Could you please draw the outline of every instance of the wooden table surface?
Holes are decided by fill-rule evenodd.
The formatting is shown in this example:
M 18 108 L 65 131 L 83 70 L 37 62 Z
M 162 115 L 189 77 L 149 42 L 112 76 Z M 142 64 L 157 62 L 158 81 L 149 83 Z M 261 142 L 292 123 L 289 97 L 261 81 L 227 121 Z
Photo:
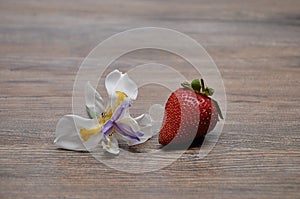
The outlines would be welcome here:
M 0 198 L 170 198 L 300 198 L 300 31 L 300 2 L 296 0 L 274 0 L 246 1 L 231 0 L 151 1 L 142 0 L 126 1 L 69 1 L 65 0 L 53 1 L 3 1 L 0 4 L 0 146 L 1 153 L 0 166 Z M 194 149 L 188 150 L 174 163 L 160 170 L 142 174 L 132 174 L 115 170 L 99 162 L 88 153 L 59 150 L 53 144 L 56 122 L 64 115 L 72 111 L 72 89 L 77 71 L 85 56 L 100 42 L 112 35 L 128 29 L 146 26 L 154 26 L 174 29 L 189 35 L 203 45 L 215 61 L 222 75 L 226 90 L 228 102 L 227 116 L 223 131 L 217 144 L 205 159 L 197 159 L 190 155 Z M 138 63 L 141 58 L 136 55 L 132 60 Z M 147 59 L 147 53 L 144 53 L 143 59 Z

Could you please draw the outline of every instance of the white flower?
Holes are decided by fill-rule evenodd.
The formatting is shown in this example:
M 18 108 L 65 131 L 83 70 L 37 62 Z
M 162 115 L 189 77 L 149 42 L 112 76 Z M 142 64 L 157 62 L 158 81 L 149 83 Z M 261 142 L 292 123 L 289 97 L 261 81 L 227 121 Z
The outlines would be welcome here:
M 56 138 L 54 142 L 58 147 L 69 150 L 84 151 L 91 150 L 97 147 L 100 142 L 101 142 L 103 149 L 113 154 L 119 154 L 119 148 L 117 138 L 125 140 L 128 145 L 134 145 L 142 143 L 146 141 L 153 136 L 155 132 L 152 129 L 152 120 L 149 114 L 144 114 L 136 118 L 132 118 L 129 113 L 129 107 L 131 106 L 131 102 L 137 98 L 138 92 L 138 88 L 134 81 L 129 78 L 127 74 L 123 74 L 119 71 L 115 70 L 108 75 L 105 80 L 105 84 L 109 97 L 106 107 L 102 98 L 98 92 L 93 88 L 89 82 L 85 85 L 85 97 L 87 110 L 89 115 L 92 119 L 86 119 L 76 115 L 66 115 L 61 118 L 56 127 Z

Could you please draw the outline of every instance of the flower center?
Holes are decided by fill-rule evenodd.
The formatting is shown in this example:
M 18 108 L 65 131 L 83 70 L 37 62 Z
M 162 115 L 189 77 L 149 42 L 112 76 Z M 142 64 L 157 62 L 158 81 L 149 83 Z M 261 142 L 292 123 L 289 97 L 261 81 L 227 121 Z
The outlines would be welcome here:
M 104 113 L 102 113 L 100 118 L 98 119 L 99 123 L 99 124 L 96 128 L 90 129 L 88 129 L 84 128 L 80 129 L 80 134 L 81 138 L 85 141 L 87 141 L 94 135 L 100 132 L 103 125 L 109 120 L 110 120 L 115 110 L 111 110 L 113 109 L 109 106 Z M 116 107 L 123 103 L 124 99 L 128 97 L 125 93 L 120 91 L 116 91 L 117 97 L 118 95 L 117 105 Z M 114 132 L 113 130 L 112 135 Z

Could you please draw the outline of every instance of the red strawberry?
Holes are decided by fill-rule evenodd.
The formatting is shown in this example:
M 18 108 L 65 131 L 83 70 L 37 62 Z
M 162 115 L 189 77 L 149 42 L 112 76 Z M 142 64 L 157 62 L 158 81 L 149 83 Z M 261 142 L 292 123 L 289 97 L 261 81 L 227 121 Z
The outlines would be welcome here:
M 162 127 L 159 134 L 159 143 L 163 145 L 168 145 L 172 140 L 172 144 L 178 144 L 192 142 L 194 138 L 199 138 L 205 135 L 209 132 L 215 127 L 218 120 L 218 114 L 222 120 L 223 118 L 220 109 L 216 101 L 210 98 L 213 93 L 213 89 L 204 86 L 204 82 L 201 78 L 201 85 L 199 80 L 195 80 L 190 84 L 186 82 L 181 85 L 185 88 L 180 88 L 171 94 L 166 104 L 164 118 L 163 122 Z

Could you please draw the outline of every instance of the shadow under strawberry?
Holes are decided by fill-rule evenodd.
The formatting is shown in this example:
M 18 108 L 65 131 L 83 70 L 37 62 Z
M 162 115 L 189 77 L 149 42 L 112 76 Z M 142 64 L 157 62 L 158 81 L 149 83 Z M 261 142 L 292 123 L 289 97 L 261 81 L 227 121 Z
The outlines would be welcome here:
M 200 136 L 202 137 L 198 137 L 194 139 L 192 143 L 188 142 L 182 143 L 171 143 L 165 146 L 162 146 L 159 148 L 165 151 L 180 150 L 186 150 L 196 148 L 201 148 L 202 145 L 205 139 L 205 136 Z

